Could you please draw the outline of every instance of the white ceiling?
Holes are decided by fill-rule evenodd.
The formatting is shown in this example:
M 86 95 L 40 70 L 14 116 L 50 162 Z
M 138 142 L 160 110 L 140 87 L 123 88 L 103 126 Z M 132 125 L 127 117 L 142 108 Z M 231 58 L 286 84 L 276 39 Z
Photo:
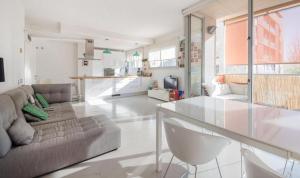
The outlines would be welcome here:
M 26 14 L 26 23 L 32 25 L 48 24 L 58 23 L 90 28 L 96 30 L 110 32 L 137 38 L 153 38 L 177 31 L 178 31 L 183 27 L 181 10 L 195 3 L 200 0 L 23 0 Z
M 198 6 L 195 12 L 202 15 L 211 17 L 217 19 L 225 19 L 235 17 L 241 15 L 247 14 L 248 10 L 248 0 L 203 0 L 202 3 L 200 1 L 197 6 Z M 270 7 L 283 3 L 287 2 L 292 0 L 253 0 L 254 11 L 255 11 Z

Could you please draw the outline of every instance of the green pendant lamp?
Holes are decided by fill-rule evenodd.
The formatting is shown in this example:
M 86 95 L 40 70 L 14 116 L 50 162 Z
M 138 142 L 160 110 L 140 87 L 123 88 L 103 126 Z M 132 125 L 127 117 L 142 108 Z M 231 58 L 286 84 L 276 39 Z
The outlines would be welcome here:
M 136 52 L 132 55 L 135 57 L 139 57 L 141 55 L 137 52 L 139 51 L 134 51 Z
M 104 49 L 103 54 L 111 54 L 111 50 L 109 49 Z

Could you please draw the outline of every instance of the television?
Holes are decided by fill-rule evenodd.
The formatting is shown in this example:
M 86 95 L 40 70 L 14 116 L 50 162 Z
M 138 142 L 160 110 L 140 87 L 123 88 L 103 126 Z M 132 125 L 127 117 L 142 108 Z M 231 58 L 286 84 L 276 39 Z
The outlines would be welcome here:
M 4 67 L 4 63 L 3 58 L 0 58 L 0 82 L 5 82 L 5 76 Z
M 165 77 L 164 80 L 164 88 L 167 89 L 178 89 L 178 79 L 177 77 L 169 76 L 167 77 Z

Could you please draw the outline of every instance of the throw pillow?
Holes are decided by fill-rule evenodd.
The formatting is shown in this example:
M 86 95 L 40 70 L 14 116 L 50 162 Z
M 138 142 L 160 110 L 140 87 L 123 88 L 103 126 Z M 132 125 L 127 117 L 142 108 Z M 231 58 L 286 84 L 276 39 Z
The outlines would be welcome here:
M 24 113 L 24 116 L 27 122 L 38 122 L 42 120 L 40 119 L 39 118 L 27 113 Z
M 38 108 L 43 109 L 42 105 L 40 103 L 37 99 L 38 98 L 34 98 L 35 100 L 35 104 Z
M 7 133 L 1 125 L 0 127 L 0 158 L 4 157 L 10 149 L 12 144 L 10 139 Z
M 31 94 L 28 99 L 29 103 L 34 104 L 35 104 L 35 100 L 33 96 Z
M 18 118 L 18 119 L 14 121 L 12 125 L 8 130 L 8 134 L 15 145 L 26 145 L 30 143 L 31 143 L 32 140 L 34 135 L 35 130 L 23 119 L 22 118 Z
M 231 94 L 231 91 L 228 84 L 217 84 L 215 89 L 212 95 L 213 96 L 218 96 L 222 95 Z
M 44 108 L 48 108 L 49 106 L 48 102 L 47 101 L 44 97 L 45 96 L 40 95 L 42 94 L 37 93 L 36 96 L 37 99 L 43 107 Z
M 225 83 L 225 76 L 223 75 L 217 75 L 215 78 L 216 83 L 223 84 Z
M 48 114 L 43 110 L 39 108 L 38 107 L 28 103 L 28 104 L 24 106 L 22 110 L 27 113 L 31 114 L 31 115 L 39 118 L 43 120 L 47 120 L 48 118 Z
M 216 85 L 203 83 L 202 85 L 207 93 L 208 95 L 206 96 L 212 96 L 212 95 L 214 92 L 216 87 L 214 86 Z

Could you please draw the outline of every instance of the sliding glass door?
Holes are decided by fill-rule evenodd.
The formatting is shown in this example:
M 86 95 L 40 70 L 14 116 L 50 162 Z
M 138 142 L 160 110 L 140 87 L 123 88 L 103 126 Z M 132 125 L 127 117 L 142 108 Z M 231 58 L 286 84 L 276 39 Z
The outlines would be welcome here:
M 251 71 L 248 64 L 252 57 L 248 52 L 250 51 L 249 44 L 251 41 L 251 36 L 248 27 L 249 27 L 247 19 L 248 15 L 248 0 L 239 0 L 232 4 L 232 0 L 222 0 L 216 2 L 204 3 L 200 6 L 198 11 L 192 13 L 198 15 L 196 16 L 190 14 L 185 16 L 185 35 L 187 44 L 186 49 L 186 90 L 187 96 L 211 95 L 220 97 L 247 101 L 249 95 L 251 95 Z M 236 17 L 242 16 L 243 15 L 241 19 Z M 203 89 L 205 85 L 206 90 Z
M 247 101 L 255 103 L 280 107 L 291 109 L 300 109 L 300 33 L 300 26 L 298 22 L 300 14 L 300 2 L 288 0 L 270 0 L 266 1 L 256 0 L 241 0 L 237 1 L 229 0 L 222 0 L 204 3 L 198 6 L 197 10 L 185 16 L 185 67 L 186 71 L 185 84 L 186 97 L 196 96 L 207 94 L 201 89 L 203 85 L 212 85 L 212 88 L 221 87 L 221 93 L 208 93 L 222 98 Z M 224 90 L 225 86 L 221 84 L 228 85 L 229 90 Z
M 284 0 L 280 1 L 276 0 L 271 0 L 267 3 L 263 3 L 259 0 L 253 0 L 254 14 L 253 18 L 254 22 L 253 29 L 253 91 L 253 102 L 256 103 L 273 106 L 299 110 L 300 108 L 300 76 L 300 27 L 299 23 L 300 9 L 300 2 L 296 1 Z
M 185 65 L 186 75 L 185 80 L 186 96 L 188 97 L 195 96 L 199 96 L 202 94 L 201 85 L 202 84 L 204 75 L 203 74 L 203 69 L 204 65 L 203 58 L 204 51 L 203 42 L 203 24 L 204 22 L 202 18 L 194 15 L 189 15 L 185 17 L 186 29 L 185 28 L 186 39 L 186 44 Z

